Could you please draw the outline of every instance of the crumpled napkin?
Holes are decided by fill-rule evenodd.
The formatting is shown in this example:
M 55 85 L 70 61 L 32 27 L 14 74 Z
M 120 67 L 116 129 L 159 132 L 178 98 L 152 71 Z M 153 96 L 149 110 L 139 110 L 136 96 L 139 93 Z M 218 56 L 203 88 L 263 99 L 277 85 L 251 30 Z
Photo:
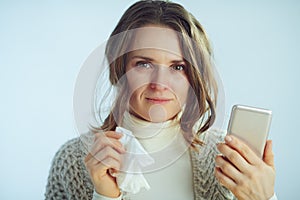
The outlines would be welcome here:
M 154 163 L 154 160 L 143 147 L 135 137 L 132 132 L 124 128 L 120 127 L 116 127 L 116 132 L 124 133 L 120 140 L 121 144 L 122 143 L 126 150 L 123 161 L 122 166 L 119 172 L 113 175 L 116 177 L 117 183 L 121 190 L 126 192 L 134 194 L 138 193 L 142 188 L 144 188 L 149 191 L 150 187 L 142 172 L 142 167 L 150 165 Z

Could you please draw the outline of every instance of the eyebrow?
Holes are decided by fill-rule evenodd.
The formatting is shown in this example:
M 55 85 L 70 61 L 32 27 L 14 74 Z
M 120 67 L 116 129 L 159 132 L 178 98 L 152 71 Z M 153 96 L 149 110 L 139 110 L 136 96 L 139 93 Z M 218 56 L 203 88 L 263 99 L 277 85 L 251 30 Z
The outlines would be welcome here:
M 148 57 L 142 56 L 133 56 L 132 55 L 131 60 L 134 59 L 142 59 L 150 61 L 153 61 L 154 59 Z
M 143 56 L 136 55 L 138 56 L 133 56 L 130 58 L 131 60 L 134 59 L 141 59 L 149 61 L 154 61 L 154 59 L 152 58 L 147 57 Z M 181 62 L 185 63 L 186 62 L 182 59 L 178 60 L 172 60 L 171 63 L 181 63 Z

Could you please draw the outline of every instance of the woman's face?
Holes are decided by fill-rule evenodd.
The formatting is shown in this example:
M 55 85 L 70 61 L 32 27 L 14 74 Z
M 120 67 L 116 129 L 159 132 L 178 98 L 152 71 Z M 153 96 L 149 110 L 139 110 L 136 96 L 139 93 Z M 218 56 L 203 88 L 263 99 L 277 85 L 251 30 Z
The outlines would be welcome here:
M 157 122 L 162 122 L 174 118 L 180 111 L 185 103 L 189 87 L 189 83 L 185 72 L 186 64 L 183 58 L 178 38 L 175 31 L 162 27 L 147 26 L 137 31 L 131 49 L 134 49 L 129 54 L 126 67 L 126 77 L 128 82 L 130 95 L 130 112 L 135 115 L 148 121 Z

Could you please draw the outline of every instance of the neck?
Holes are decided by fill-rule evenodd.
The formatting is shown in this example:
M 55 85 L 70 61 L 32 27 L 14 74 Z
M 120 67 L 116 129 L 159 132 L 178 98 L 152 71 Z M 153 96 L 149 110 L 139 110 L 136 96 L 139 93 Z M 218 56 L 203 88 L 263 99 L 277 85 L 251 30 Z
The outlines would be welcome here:
M 133 132 L 133 134 L 139 141 L 149 153 L 152 152 L 158 151 L 163 148 L 170 144 L 178 135 L 182 136 L 180 125 L 178 118 L 174 118 L 173 120 L 167 120 L 169 121 L 155 123 L 144 120 L 133 115 L 128 112 L 124 112 L 124 118 L 121 126 Z
M 132 131 L 136 131 L 134 133 L 137 138 L 144 137 L 145 137 L 145 134 L 142 132 L 148 132 L 148 130 L 153 133 L 150 135 L 148 135 L 148 137 L 151 137 L 151 135 L 156 135 L 152 132 L 155 131 L 163 131 L 170 128 L 177 126 L 179 126 L 179 120 L 177 117 L 173 119 L 162 122 L 154 122 L 148 121 L 128 112 L 129 111 L 125 111 L 123 120 L 122 125 L 123 127 Z

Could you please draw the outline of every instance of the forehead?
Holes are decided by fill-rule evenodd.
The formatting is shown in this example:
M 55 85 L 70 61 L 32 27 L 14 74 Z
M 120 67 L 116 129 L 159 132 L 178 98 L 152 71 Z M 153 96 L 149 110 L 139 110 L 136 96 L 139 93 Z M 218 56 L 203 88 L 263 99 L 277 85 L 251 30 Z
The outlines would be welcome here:
M 163 63 L 184 62 L 184 60 L 181 56 L 164 50 L 158 49 L 152 49 L 148 48 L 150 49 L 141 49 L 133 51 L 129 53 L 129 59 L 146 59 L 155 62 L 159 63 Z
M 169 28 L 156 26 L 147 26 L 145 27 L 136 29 L 134 33 L 134 38 L 130 46 L 131 46 L 131 50 L 149 49 L 153 49 L 162 50 L 168 52 L 169 52 L 175 55 L 182 56 L 182 53 L 178 37 L 178 33 L 175 31 Z

